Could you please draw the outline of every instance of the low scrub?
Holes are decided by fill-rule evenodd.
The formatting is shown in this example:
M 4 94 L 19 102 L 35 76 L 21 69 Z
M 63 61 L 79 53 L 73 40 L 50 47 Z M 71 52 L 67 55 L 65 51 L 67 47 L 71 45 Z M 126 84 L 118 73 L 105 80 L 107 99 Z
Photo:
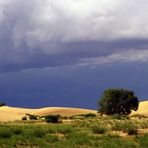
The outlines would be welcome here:
M 90 113 L 88 114 L 84 114 L 83 116 L 87 118 L 94 117 L 92 118 L 96 117 L 96 114 Z
M 2 138 L 7 139 L 5 138 L 10 138 L 11 137 L 13 133 L 11 132 L 10 128 L 5 127 L 1 127 L 0 130 L 0 140 Z
M 72 126 L 68 125 L 62 125 L 62 124 L 58 126 L 57 127 L 56 131 L 57 129 L 57 133 L 64 134 L 68 134 L 75 131 L 73 130 Z
M 15 135 L 21 135 L 23 131 L 22 131 L 21 127 L 17 126 L 14 126 L 11 130 L 14 136 Z
M 135 114 L 130 116 L 131 117 L 133 117 L 141 119 L 144 118 L 148 118 L 147 116 L 140 114 Z
M 98 134 L 105 134 L 107 132 L 107 128 L 106 128 L 102 126 L 93 126 L 92 129 L 93 133 Z
M 112 147 L 113 148 L 119 148 L 117 147 L 123 148 L 127 147 L 136 148 L 148 148 L 148 134 L 144 134 L 148 131 L 146 130 L 139 130 L 138 134 L 136 130 L 141 129 L 142 124 L 147 125 L 148 121 L 147 119 L 138 120 L 140 119 L 128 120 L 121 120 L 111 118 L 113 117 L 106 117 L 94 118 L 88 119 L 90 118 L 84 118 L 84 120 L 74 119 L 73 122 L 68 123 L 64 122 L 61 124 L 45 124 L 45 120 L 41 120 L 40 122 L 36 121 L 37 120 L 27 122 L 25 121 L 18 122 L 0 123 L 0 148 L 7 147 L 27 147 L 31 147 L 56 148 L 63 147 L 68 148 L 66 147 L 78 148 L 82 147 L 87 148 L 91 147 L 108 148 Z M 124 131 L 127 134 L 123 134 Z M 60 121 L 62 119 L 59 117 Z
M 129 119 L 130 118 L 126 115 L 123 115 L 115 114 L 111 116 L 113 117 L 111 118 L 121 120 Z
M 35 115 L 27 114 L 29 118 L 29 120 L 37 120 L 37 116 Z
M 132 135 L 137 134 L 137 126 L 134 124 L 130 122 L 126 122 L 122 123 L 119 122 L 115 123 L 115 124 L 112 128 L 112 130 L 121 131 L 128 133 L 128 135 Z
M 46 131 L 44 129 L 40 128 L 36 128 L 35 131 L 34 129 L 32 133 L 34 137 L 42 138 L 46 135 Z
M 47 115 L 49 116 L 45 116 L 45 121 L 48 123 L 60 123 L 60 116 L 58 115 Z

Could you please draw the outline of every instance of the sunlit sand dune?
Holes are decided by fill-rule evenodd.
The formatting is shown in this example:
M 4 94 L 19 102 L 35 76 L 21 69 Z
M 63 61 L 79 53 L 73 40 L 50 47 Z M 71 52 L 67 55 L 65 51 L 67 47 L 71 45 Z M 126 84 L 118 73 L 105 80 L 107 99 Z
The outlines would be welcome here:
M 1 107 L 0 108 L 0 120 L 1 122 L 6 121 L 10 121 L 21 120 L 26 114 L 30 114 L 42 116 L 47 115 L 58 115 L 58 114 L 62 116 L 68 116 L 66 117 L 70 116 L 84 114 L 93 113 L 97 113 L 97 111 L 93 110 L 84 109 L 74 108 L 55 107 L 50 107 L 38 109 L 34 109 L 20 108 L 5 106 Z
M 143 115 L 148 116 L 148 101 L 144 101 L 139 103 L 139 107 L 137 111 L 132 111 L 132 114 L 130 115 L 139 114 Z
M 55 115 L 60 114 L 58 115 L 65 116 L 70 116 L 84 114 L 93 113 L 97 113 L 97 111 L 95 110 L 82 109 L 78 108 L 70 108 L 56 107 L 50 107 L 52 108 L 47 108 L 39 109 L 34 112 L 35 115 L 41 115 L 41 116 L 50 114 Z
M 58 107 L 51 107 L 36 109 L 19 108 L 15 107 L 3 106 L 4 107 L 0 107 L 0 122 L 10 121 L 21 120 L 22 118 L 23 117 L 27 115 L 25 114 L 39 115 L 37 116 L 52 115 L 58 115 L 65 116 L 69 117 L 69 116 L 85 114 L 92 113 L 97 114 L 97 111 L 95 110 L 91 110 L 78 108 L 74 108 Z M 148 116 L 148 101 L 144 101 L 139 103 L 139 109 L 135 112 L 136 111 L 132 111 L 131 115 L 138 114 L 139 114 L 143 115 Z

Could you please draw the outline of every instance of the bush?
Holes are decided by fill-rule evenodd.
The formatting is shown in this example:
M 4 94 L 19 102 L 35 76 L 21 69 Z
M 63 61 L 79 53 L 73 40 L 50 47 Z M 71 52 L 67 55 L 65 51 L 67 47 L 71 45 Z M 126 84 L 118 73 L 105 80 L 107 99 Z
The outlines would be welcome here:
M 138 131 L 137 130 L 137 126 L 131 123 L 127 124 L 129 123 L 126 123 L 124 128 L 123 131 L 127 133 L 129 134 L 127 135 L 137 135 Z
M 107 128 L 100 126 L 93 126 L 92 129 L 93 133 L 98 134 L 102 134 L 106 133 L 107 129 Z
M 103 114 L 112 115 L 116 114 L 123 115 L 127 115 L 131 113 L 131 110 L 135 110 L 135 112 L 138 108 L 139 103 L 138 100 L 137 96 L 135 96 L 133 91 L 122 89 L 109 89 L 105 90 L 101 98 L 98 103 L 99 109 L 98 111 L 102 114 L 105 113 Z
M 133 127 L 132 128 L 128 128 L 127 131 L 128 135 L 137 135 L 138 133 L 137 128 Z
M 73 131 L 72 132 L 72 127 L 68 125 L 59 125 L 61 126 L 57 126 L 57 133 L 64 134 L 72 133 Z
M 84 114 L 84 117 L 88 118 L 87 117 L 89 118 L 90 117 L 96 117 L 96 114 L 90 113 L 88 114 Z
M 42 128 L 38 128 L 33 131 L 33 136 L 36 137 L 41 138 L 45 136 L 46 134 L 46 133 Z
M 142 136 L 137 136 L 137 140 L 139 141 L 141 148 L 147 148 L 148 146 L 148 133 L 147 133 Z
M 22 120 L 27 120 L 27 118 L 26 117 L 22 117 Z
M 11 138 L 12 134 L 11 130 L 8 128 L 7 128 L 4 127 L 0 129 L 0 139 L 3 138 Z
M 112 114 L 112 118 L 115 119 L 122 120 L 129 119 L 129 117 L 125 115 L 114 114 L 113 116 Z
M 114 130 L 118 131 L 122 131 L 126 133 L 128 133 L 128 135 L 133 135 L 138 133 L 137 128 L 138 127 L 134 124 L 129 122 L 121 123 L 117 122 L 119 123 L 117 123 L 111 128 Z
M 32 120 L 37 120 L 37 116 L 29 114 L 25 114 L 28 115 L 29 119 Z M 25 118 L 24 117 L 24 119 L 25 119 Z
M 12 129 L 12 133 L 15 135 L 20 135 L 22 133 L 22 129 L 19 127 L 13 127 Z
M 30 114 L 26 114 L 26 116 L 22 117 L 22 120 L 37 120 L 38 118 L 37 119 L 38 116 Z
M 45 121 L 48 123 L 59 123 L 60 121 L 59 120 L 60 116 L 58 115 L 47 115 L 49 116 L 45 116 Z

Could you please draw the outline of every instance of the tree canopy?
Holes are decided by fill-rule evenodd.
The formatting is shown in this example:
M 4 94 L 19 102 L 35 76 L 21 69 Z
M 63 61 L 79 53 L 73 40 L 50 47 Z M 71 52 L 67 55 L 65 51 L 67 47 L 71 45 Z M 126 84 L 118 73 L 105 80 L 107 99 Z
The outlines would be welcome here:
M 5 103 L 0 102 L 0 107 L 5 106 Z
M 112 115 L 114 114 L 127 115 L 131 113 L 131 110 L 135 110 L 135 112 L 138 108 L 139 104 L 138 97 L 134 95 L 134 92 L 129 90 L 123 89 L 109 89 L 105 90 L 103 94 L 99 100 L 98 103 L 99 110 L 98 111 L 103 114 Z

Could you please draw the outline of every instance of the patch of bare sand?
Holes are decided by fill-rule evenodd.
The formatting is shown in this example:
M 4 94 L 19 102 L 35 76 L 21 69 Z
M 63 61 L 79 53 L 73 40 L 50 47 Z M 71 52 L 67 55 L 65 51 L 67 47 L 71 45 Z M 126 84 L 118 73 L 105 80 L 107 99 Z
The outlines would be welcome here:
M 0 108 L 0 120 L 1 122 L 10 121 L 21 120 L 22 118 L 23 117 L 27 114 L 25 113 L 30 113 L 31 114 L 34 110 L 35 109 L 20 108 L 5 106 L 1 107 Z
M 48 115 L 56 115 L 58 114 L 62 116 L 67 116 L 67 117 L 75 115 L 85 114 L 92 113 L 96 114 L 97 112 L 96 110 L 92 110 L 76 108 L 72 108 L 56 107 L 50 107 L 38 109 L 34 109 L 20 108 L 5 106 L 1 107 L 0 108 L 0 120 L 1 122 L 10 121 L 21 120 L 23 116 L 24 117 L 26 114 L 32 114 L 41 116 Z
M 148 101 L 144 101 L 139 103 L 139 107 L 137 111 L 132 111 L 131 115 L 140 114 L 141 115 L 148 116 Z
M 82 109 L 78 108 L 73 108 L 59 107 L 52 107 L 50 108 L 46 108 L 40 109 L 34 112 L 35 115 L 39 115 L 42 116 L 50 114 L 53 115 L 58 115 L 58 114 L 62 116 L 68 116 L 66 117 L 77 115 L 92 113 L 96 114 L 98 112 L 95 110 Z

